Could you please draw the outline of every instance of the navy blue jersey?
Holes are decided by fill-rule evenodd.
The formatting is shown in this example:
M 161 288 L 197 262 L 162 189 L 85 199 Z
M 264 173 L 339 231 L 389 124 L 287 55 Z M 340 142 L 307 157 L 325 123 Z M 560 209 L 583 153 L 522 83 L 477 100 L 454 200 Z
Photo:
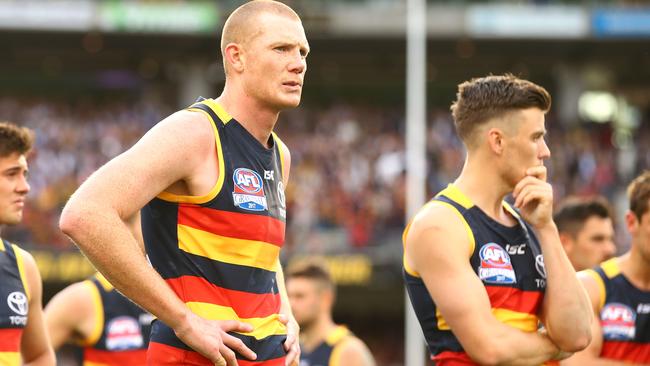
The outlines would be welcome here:
M 0 365 L 17 366 L 21 364 L 20 353 L 20 346 L 23 331 L 27 323 L 29 307 L 28 299 L 29 293 L 21 253 L 18 247 L 0 238 Z
M 306 352 L 303 347 L 301 350 L 300 361 L 299 366 L 332 366 L 345 365 L 340 363 L 339 364 L 340 358 L 337 354 L 347 339 L 352 336 L 351 332 L 344 326 L 338 326 L 329 333 L 324 341 L 311 352 Z
M 546 285 L 546 274 L 539 243 L 531 227 L 521 219 L 516 211 L 504 201 L 503 206 L 518 220 L 518 225 L 508 227 L 491 218 L 453 185 L 450 185 L 426 205 L 435 204 L 449 206 L 465 223 L 470 244 L 472 248 L 468 261 L 478 278 L 483 282 L 491 304 L 492 312 L 497 319 L 506 324 L 527 332 L 537 332 L 539 322 L 538 315 L 542 303 Z M 403 273 L 407 290 L 425 337 L 430 352 L 437 365 L 474 364 L 464 351 L 462 346 L 437 308 L 418 272 L 408 268 L 405 262 Z M 434 243 L 438 245 L 454 245 L 454 243 Z M 408 233 L 408 226 L 403 237 Z
M 620 270 L 617 258 L 612 258 L 594 269 L 584 271 L 593 277 L 599 285 L 601 302 L 598 306 L 600 323 L 603 337 L 603 343 L 600 357 L 638 364 L 650 364 L 650 292 L 640 290 L 631 283 Z
M 85 282 L 90 286 L 96 315 L 93 333 L 85 340 L 82 352 L 83 365 L 94 366 L 146 365 L 146 351 L 148 347 L 152 317 L 149 313 L 142 309 L 118 292 L 100 273 Z

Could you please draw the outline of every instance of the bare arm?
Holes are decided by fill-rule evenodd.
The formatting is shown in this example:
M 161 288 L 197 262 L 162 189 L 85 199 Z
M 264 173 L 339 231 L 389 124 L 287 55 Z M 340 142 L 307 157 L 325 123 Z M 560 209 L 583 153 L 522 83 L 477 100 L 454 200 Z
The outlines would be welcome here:
M 463 222 L 452 209 L 438 204 L 431 204 L 416 216 L 406 237 L 406 260 L 408 265 L 420 274 L 432 298 L 438 307 L 443 317 L 469 356 L 475 361 L 481 364 L 498 365 L 526 365 L 539 364 L 552 359 L 558 354 L 559 350 L 546 335 L 535 333 L 527 333 L 502 323 L 493 316 L 489 299 L 483 284 L 473 271 L 468 260 L 470 256 L 470 243 Z
M 94 330 L 96 317 L 91 286 L 88 282 L 78 282 L 67 287 L 52 298 L 47 305 L 45 309 L 45 317 L 46 323 L 50 337 L 52 347 L 56 350 L 64 344 L 68 342 L 81 342 L 91 337 Z
M 101 273 L 121 292 L 173 328 L 179 338 L 191 347 L 216 363 L 226 357 L 229 366 L 236 364 L 234 353 L 224 345 L 234 348 L 247 358 L 254 359 L 254 354 L 239 340 L 226 334 L 225 331 L 251 332 L 251 327 L 238 322 L 224 322 L 208 321 L 192 313 L 148 263 L 134 234 L 128 228 L 127 221 L 131 221 L 143 206 L 161 192 L 174 184 L 181 184 L 187 187 L 191 194 L 201 194 L 206 192 L 193 192 L 201 165 L 209 154 L 215 154 L 215 146 L 212 128 L 206 117 L 199 113 L 184 111 L 178 112 L 156 125 L 133 147 L 109 162 L 88 178 L 73 195 L 62 212 L 60 227 L 73 240 Z
M 349 337 L 344 343 L 339 346 L 341 348 L 339 352 L 333 351 L 332 356 L 331 364 L 337 365 L 356 366 L 375 366 L 376 364 L 374 359 L 368 348 L 366 346 L 361 340 L 355 337 Z
M 563 351 L 574 352 L 582 350 L 589 344 L 591 337 L 590 325 L 593 317 L 590 303 L 588 297 L 575 272 L 561 244 L 557 228 L 552 219 L 553 194 L 551 185 L 546 182 L 546 168 L 541 165 L 528 169 L 527 176 L 518 183 L 513 192 L 516 207 L 520 208 L 522 215 L 535 229 L 540 242 L 547 274 L 547 283 L 541 315 L 542 320 L 552 341 Z
M 55 357 L 53 349 L 50 345 L 47 331 L 45 326 L 42 307 L 42 284 L 40 274 L 33 258 L 30 254 L 20 248 L 14 247 L 19 251 L 22 258 L 28 287 L 29 305 L 27 324 L 23 332 L 21 342 L 21 353 L 24 364 L 31 366 L 46 366 L 55 365 Z
M 594 319 L 591 324 L 592 340 L 590 344 L 582 351 L 563 361 L 561 365 L 576 366 L 586 365 L 601 366 L 615 366 L 632 365 L 628 363 L 600 358 L 603 342 L 602 330 L 599 319 L 601 296 L 596 280 L 590 275 L 585 272 L 580 272 L 578 276 L 585 288 L 589 296 L 594 314 Z

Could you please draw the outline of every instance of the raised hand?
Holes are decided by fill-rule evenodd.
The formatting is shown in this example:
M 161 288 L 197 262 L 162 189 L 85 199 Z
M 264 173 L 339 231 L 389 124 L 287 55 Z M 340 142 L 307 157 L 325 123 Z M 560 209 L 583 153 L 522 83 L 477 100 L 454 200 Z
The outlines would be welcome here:
M 552 221 L 553 199 L 553 193 L 552 186 L 546 181 L 547 175 L 547 171 L 545 166 L 536 166 L 530 168 L 526 171 L 526 175 L 515 187 L 513 193 L 515 200 L 514 206 L 519 209 L 524 219 L 534 227 L 542 227 Z

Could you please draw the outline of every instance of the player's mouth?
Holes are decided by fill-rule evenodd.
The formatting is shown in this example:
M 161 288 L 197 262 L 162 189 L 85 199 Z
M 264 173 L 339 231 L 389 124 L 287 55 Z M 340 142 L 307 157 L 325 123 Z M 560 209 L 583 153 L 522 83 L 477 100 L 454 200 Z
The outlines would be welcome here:
M 286 89 L 290 91 L 300 91 L 302 86 L 302 85 L 300 82 L 296 81 L 285 81 L 287 82 L 283 82 L 282 84 L 285 88 Z

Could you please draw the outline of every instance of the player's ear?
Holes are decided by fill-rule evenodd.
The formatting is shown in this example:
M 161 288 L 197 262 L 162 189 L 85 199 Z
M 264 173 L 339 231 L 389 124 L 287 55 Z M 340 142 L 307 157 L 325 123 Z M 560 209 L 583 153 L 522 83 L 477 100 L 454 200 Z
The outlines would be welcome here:
M 244 57 L 241 45 L 234 43 L 229 43 L 224 49 L 224 58 L 226 59 L 226 63 L 236 72 L 242 72 L 244 69 Z
M 503 154 L 503 152 L 505 145 L 504 135 L 502 130 L 498 128 L 492 127 L 487 132 L 487 136 L 488 144 L 490 148 L 495 154 L 499 155 Z

